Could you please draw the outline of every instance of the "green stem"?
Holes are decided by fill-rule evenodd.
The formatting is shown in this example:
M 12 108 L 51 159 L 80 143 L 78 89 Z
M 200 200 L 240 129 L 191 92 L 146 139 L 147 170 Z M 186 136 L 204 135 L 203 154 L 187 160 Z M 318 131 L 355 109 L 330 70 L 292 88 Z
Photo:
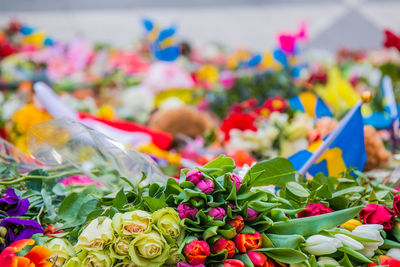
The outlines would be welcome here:
M 49 180 L 58 178 L 63 177 L 71 176 L 73 175 L 82 174 L 82 171 L 78 170 L 74 170 L 72 171 L 66 172 L 52 175 L 50 176 L 24 176 L 20 178 L 14 180 L 8 181 L 0 181 L 0 185 L 9 185 L 21 182 L 27 180 Z

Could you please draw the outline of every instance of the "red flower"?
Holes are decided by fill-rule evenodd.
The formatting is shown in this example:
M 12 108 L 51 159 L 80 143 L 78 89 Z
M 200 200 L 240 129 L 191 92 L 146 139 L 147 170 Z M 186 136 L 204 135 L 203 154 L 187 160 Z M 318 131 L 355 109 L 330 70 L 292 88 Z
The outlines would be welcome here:
M 277 97 L 267 99 L 263 106 L 271 112 L 278 112 L 282 113 L 287 107 L 288 106 L 286 100 L 283 98 L 279 96 L 275 96 Z
M 226 260 L 222 263 L 223 267 L 245 267 L 244 263 L 242 261 L 235 259 L 228 259 Z
M 231 219 L 227 221 L 227 224 L 236 229 L 236 233 L 238 233 L 243 229 L 244 225 L 244 220 L 242 216 L 238 215 L 233 219 Z
M 65 231 L 61 230 L 57 230 L 59 229 L 55 227 L 54 226 L 53 224 L 49 224 L 46 228 L 45 230 L 44 228 L 44 235 L 52 236 L 54 234 L 62 233 Z
M 210 253 L 210 248 L 206 241 L 200 241 L 196 239 L 187 244 L 184 251 L 186 258 L 186 259 L 188 263 L 194 265 L 203 263 L 209 255 Z
M 393 227 L 395 220 L 394 212 L 388 208 L 382 205 L 374 204 L 369 204 L 359 212 L 359 220 L 366 224 L 380 224 L 384 226 L 384 229 L 390 229 Z
M 255 117 L 251 114 L 245 113 L 241 113 L 237 112 L 239 113 L 231 113 L 222 123 L 221 130 L 224 134 L 224 140 L 227 141 L 230 139 L 230 131 L 233 129 L 245 130 L 249 130 L 256 131 L 257 129 L 255 125 Z
M 260 252 L 251 251 L 247 253 L 247 257 L 248 256 L 255 267 L 273 267 L 275 266 L 274 262 L 262 253 Z
M 380 255 L 379 257 L 379 266 L 383 266 L 385 265 L 391 267 L 400 267 L 400 261 L 389 257 L 388 256 Z M 369 263 L 367 267 L 378 266 L 378 264 L 374 263 Z
M 333 212 L 332 211 L 332 209 L 330 208 L 325 207 L 323 204 L 319 203 L 313 203 L 309 205 L 304 208 L 306 209 L 298 213 L 297 217 L 300 218 L 305 217 L 309 217 L 324 214 Z
M 400 51 L 400 37 L 399 37 L 393 33 L 393 32 L 389 30 L 385 30 L 384 33 L 385 34 L 384 47 L 389 48 L 393 47 Z
M 227 252 L 227 256 L 228 258 L 232 258 L 235 254 L 235 246 L 234 242 L 230 240 L 226 240 L 226 239 L 221 237 L 221 238 L 216 241 L 211 247 L 211 251 L 215 254 L 223 250 L 226 250 Z
M 250 250 L 257 249 L 261 247 L 262 243 L 262 236 L 257 232 L 253 233 L 255 234 L 237 234 L 234 240 L 236 246 L 240 252 L 245 253 Z
M 394 213 L 396 216 L 400 216 L 400 195 L 396 194 L 394 197 L 393 204 L 393 208 L 392 208 L 394 212 Z
M 35 240 L 29 239 L 22 239 L 13 243 L 2 251 L 0 255 L 0 266 L 5 267 L 30 266 L 28 267 L 50 267 L 54 264 L 50 262 L 45 261 L 50 257 L 51 253 L 50 249 L 40 246 L 36 246 L 31 249 L 25 256 L 17 256 L 17 252 L 21 251 L 24 248 L 29 245 L 33 245 Z

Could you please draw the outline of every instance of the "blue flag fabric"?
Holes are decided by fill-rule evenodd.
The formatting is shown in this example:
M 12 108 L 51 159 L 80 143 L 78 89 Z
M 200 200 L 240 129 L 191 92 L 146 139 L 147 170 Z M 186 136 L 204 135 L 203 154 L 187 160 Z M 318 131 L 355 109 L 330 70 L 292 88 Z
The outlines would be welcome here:
M 327 176 L 336 176 L 347 168 L 354 167 L 358 170 L 363 171 L 366 160 L 366 154 L 364 140 L 363 120 L 360 107 L 359 106 L 352 116 L 325 152 L 312 166 L 308 171 L 313 176 L 320 172 Z M 289 158 L 296 170 L 300 170 L 310 157 L 323 142 L 321 140 L 311 144 L 307 150 L 303 150 L 293 155 Z
M 325 116 L 332 117 L 332 114 L 329 108 L 324 102 L 324 101 L 313 93 L 309 92 L 303 92 L 296 96 L 289 99 L 289 103 L 292 108 L 299 111 L 307 113 L 310 117 L 315 118 L 320 118 Z

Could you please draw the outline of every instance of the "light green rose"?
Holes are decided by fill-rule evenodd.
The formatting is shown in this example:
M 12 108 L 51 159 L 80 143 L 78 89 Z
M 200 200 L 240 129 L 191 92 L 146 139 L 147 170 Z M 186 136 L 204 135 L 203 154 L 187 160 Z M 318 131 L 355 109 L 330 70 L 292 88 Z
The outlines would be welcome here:
M 113 227 L 116 232 L 121 236 L 136 236 L 142 233 L 150 232 L 152 220 L 151 214 L 145 211 L 136 210 L 130 212 L 122 213 L 118 213 L 114 215 L 112 222 Z
M 82 232 L 78 238 L 78 241 L 76 245 L 77 249 L 96 250 L 102 250 L 110 241 L 114 239 L 112 224 L 112 220 L 107 217 L 98 217 L 89 224 Z
M 178 262 L 182 260 L 180 256 L 180 253 L 178 252 L 179 248 L 177 247 L 171 247 L 170 250 L 169 254 L 169 258 L 166 260 L 165 264 L 168 265 L 172 266 L 176 266 Z
M 180 225 L 180 219 L 178 213 L 172 208 L 164 208 L 159 210 L 158 210 L 152 214 L 152 216 L 154 223 L 160 231 L 163 236 L 165 237 L 169 244 L 173 244 L 182 242 L 184 235 L 184 231 Z
M 130 259 L 126 259 L 122 260 L 122 262 L 116 264 L 114 267 L 137 267 L 137 265 L 133 263 L 132 262 Z
M 49 259 L 49 261 L 53 263 L 55 267 L 59 267 L 64 265 L 65 262 L 72 256 L 76 253 L 73 247 L 68 240 L 60 238 L 55 238 L 45 243 L 45 246 L 51 250 L 51 255 Z
M 128 256 L 128 248 L 130 244 L 131 240 L 130 238 L 126 238 L 118 237 L 110 246 L 110 255 L 118 259 L 123 259 Z
M 88 251 L 85 258 L 83 259 L 82 264 L 81 266 L 85 266 L 102 267 L 109 267 L 113 266 L 114 261 L 109 255 L 102 251 Z
M 133 263 L 139 266 L 151 266 L 153 267 L 162 266 L 168 258 L 169 256 L 170 247 L 164 238 L 160 233 L 153 229 L 151 232 L 138 235 L 131 243 L 128 250 L 130 256 Z

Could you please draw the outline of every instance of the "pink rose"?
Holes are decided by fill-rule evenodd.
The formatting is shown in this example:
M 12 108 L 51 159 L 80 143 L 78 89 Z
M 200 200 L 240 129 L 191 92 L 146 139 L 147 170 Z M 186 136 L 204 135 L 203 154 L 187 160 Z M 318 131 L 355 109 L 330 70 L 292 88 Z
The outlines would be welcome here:
M 222 220 L 224 218 L 225 214 L 225 210 L 223 208 L 219 207 L 214 207 L 216 208 L 211 208 L 208 212 L 208 214 L 209 216 L 214 218 L 214 220 Z
M 202 191 L 203 193 L 207 194 L 207 195 L 212 193 L 214 190 L 214 185 L 213 181 L 206 179 L 207 180 L 202 180 L 198 183 L 196 187 Z
M 196 169 L 192 169 L 194 170 L 190 170 L 186 175 L 186 181 L 192 182 L 195 186 L 196 185 L 204 178 L 202 172 Z
M 332 209 L 327 207 L 320 203 L 313 203 L 305 207 L 305 210 L 302 211 L 297 214 L 297 217 L 300 218 L 305 217 L 309 217 L 324 214 L 333 212 L 332 211 Z
M 193 208 L 188 205 L 189 204 L 184 203 L 179 205 L 178 204 L 177 210 L 181 219 L 187 218 L 193 220 L 194 220 L 197 213 L 198 213 L 198 209 L 197 208 Z

